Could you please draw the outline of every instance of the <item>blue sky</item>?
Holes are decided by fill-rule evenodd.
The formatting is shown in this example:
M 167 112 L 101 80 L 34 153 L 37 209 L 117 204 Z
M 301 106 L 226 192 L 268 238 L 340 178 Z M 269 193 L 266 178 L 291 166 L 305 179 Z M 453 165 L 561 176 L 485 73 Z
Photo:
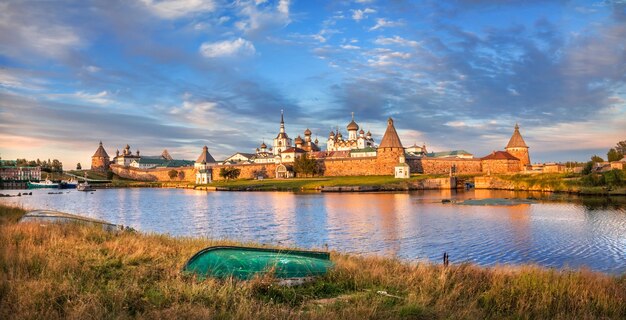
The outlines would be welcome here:
M 110 155 L 127 144 L 145 154 L 159 154 L 165 148 L 176 158 L 195 159 L 205 144 L 218 160 L 238 151 L 248 152 L 277 135 L 280 110 L 284 108 L 287 132 L 293 138 L 308 128 L 324 143 L 330 130 L 338 126 L 344 132 L 353 111 L 357 122 L 380 142 L 388 117 L 393 117 L 404 145 L 425 143 L 432 152 L 463 148 L 479 157 L 504 148 L 517 121 L 530 148 L 532 162 L 585 160 L 595 153 L 605 157 L 607 149 L 626 138 L 626 1 L 494 1 L 488 0 L 426 1 L 282 1 L 154 0 L 100 1 L 0 1 L 0 156 L 4 158 L 59 158 L 69 169 L 79 162 L 87 164 L 101 139 Z

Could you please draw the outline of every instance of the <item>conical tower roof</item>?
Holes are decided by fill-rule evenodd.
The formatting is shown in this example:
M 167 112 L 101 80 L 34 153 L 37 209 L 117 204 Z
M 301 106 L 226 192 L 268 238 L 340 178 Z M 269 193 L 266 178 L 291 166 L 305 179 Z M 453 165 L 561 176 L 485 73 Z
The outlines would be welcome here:
M 98 148 L 92 157 L 102 157 L 106 158 L 110 157 L 108 155 L 103 147 L 101 140 Z
M 519 147 L 529 148 L 526 144 L 519 131 L 519 127 L 516 123 L 514 132 L 507 145 L 506 148 L 521 148 Z
M 388 118 L 388 126 L 379 146 L 379 148 L 403 148 L 402 144 L 395 128 L 393 122 L 392 118 Z
M 216 162 L 215 160 L 210 154 L 207 146 L 204 146 L 201 154 L 197 160 L 196 159 L 196 163 L 211 163 Z

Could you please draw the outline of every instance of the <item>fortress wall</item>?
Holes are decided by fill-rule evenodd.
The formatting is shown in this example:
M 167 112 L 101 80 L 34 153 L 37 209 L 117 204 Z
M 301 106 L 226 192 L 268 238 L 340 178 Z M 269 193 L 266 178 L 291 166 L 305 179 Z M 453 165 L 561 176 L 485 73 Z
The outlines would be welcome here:
M 492 174 L 518 172 L 521 171 L 520 164 L 520 160 L 512 160 L 505 159 L 501 160 L 482 160 L 482 173 L 490 173 Z
M 157 181 L 161 182 L 174 181 L 180 181 L 195 182 L 196 171 L 194 167 L 184 167 L 164 168 L 142 169 L 131 167 L 126 167 L 119 165 L 113 164 L 109 166 L 113 172 L 119 176 L 124 178 L 142 181 Z M 171 180 L 168 173 L 172 170 L 175 170 L 179 172 L 179 176 Z
M 251 179 L 255 178 L 254 173 L 256 171 L 261 171 L 264 167 L 266 170 L 268 178 L 276 178 L 276 164 L 272 163 L 265 163 L 261 164 L 248 164 L 226 165 L 216 166 L 212 167 L 212 180 L 225 180 L 219 176 L 219 173 L 222 168 L 233 167 L 241 170 L 238 179 Z
M 323 176 L 348 176 L 371 175 L 380 175 L 385 173 L 379 172 L 376 165 L 377 161 L 377 157 L 362 157 L 358 158 L 325 159 L 319 163 L 324 172 Z
M 450 173 L 450 168 L 454 166 L 456 167 L 456 174 L 482 173 L 481 159 L 449 159 L 427 158 L 420 158 L 418 159 L 407 159 L 407 163 L 409 164 L 412 173 L 435 174 L 446 174 Z

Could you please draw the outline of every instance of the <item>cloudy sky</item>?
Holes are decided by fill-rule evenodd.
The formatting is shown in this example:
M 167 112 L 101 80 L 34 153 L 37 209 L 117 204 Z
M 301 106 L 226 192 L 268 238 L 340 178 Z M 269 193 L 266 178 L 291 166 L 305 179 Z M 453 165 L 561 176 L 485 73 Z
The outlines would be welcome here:
M 293 138 L 309 127 L 322 142 L 337 125 L 344 133 L 353 111 L 357 122 L 379 142 L 389 116 L 393 117 L 404 145 L 425 143 L 431 151 L 464 149 L 480 157 L 505 146 L 517 121 L 530 148 L 532 162 L 583 160 L 596 153 L 605 157 L 607 149 L 626 138 L 626 1 L 517 1 L 513 0 L 401 1 L 364 0 L 344 1 L 246 1 L 194 0 L 0 1 L 0 156 L 4 159 L 25 158 L 59 158 L 68 170 L 78 162 L 87 164 L 101 139 L 110 156 L 127 143 L 144 154 L 159 154 L 165 148 L 176 158 L 195 159 L 205 144 L 218 160 L 238 151 L 248 152 L 277 135 L 280 110 L 284 108 L 287 133 Z

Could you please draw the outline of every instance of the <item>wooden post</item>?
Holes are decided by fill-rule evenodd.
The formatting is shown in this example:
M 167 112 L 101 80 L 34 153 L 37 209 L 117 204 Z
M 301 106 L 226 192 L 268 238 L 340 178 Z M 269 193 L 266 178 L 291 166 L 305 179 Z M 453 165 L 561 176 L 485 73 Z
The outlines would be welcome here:
M 449 263 L 449 254 L 448 256 L 447 252 L 444 252 L 443 259 L 443 263 L 444 267 L 448 267 Z

